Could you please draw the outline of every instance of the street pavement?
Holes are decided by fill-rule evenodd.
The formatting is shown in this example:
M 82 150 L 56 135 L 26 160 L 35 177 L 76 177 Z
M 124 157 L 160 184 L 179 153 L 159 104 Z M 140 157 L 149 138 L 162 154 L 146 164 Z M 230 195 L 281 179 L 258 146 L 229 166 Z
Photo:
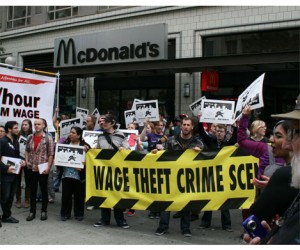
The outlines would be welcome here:
M 214 245 L 245 245 L 241 238 L 242 229 L 241 225 L 242 217 L 240 210 L 230 210 L 232 223 L 233 232 L 227 232 L 221 229 L 220 211 L 213 212 L 212 224 L 210 229 L 197 229 L 201 220 L 191 222 L 192 237 L 187 238 L 182 235 L 180 231 L 180 219 L 172 219 L 173 211 L 171 214 L 169 232 L 161 236 L 157 236 L 154 234 L 158 225 L 159 219 L 148 219 L 148 211 L 136 211 L 135 215 L 131 217 L 124 215 L 130 227 L 129 229 L 124 229 L 117 227 L 112 212 L 112 220 L 109 226 L 95 228 L 93 225 L 101 216 L 100 209 L 95 209 L 91 211 L 85 211 L 85 216 L 83 221 L 77 221 L 74 217 L 64 222 L 60 220 L 61 192 L 57 192 L 54 204 L 48 205 L 48 220 L 44 221 L 40 221 L 40 213 L 38 212 L 35 220 L 28 222 L 25 220 L 29 213 L 29 209 L 21 208 L 17 208 L 13 204 L 12 216 L 21 221 L 17 224 L 4 223 L 0 231 L 0 245 L 100 245 L 175 245 Z M 40 211 L 41 203 L 37 203 L 37 211 Z

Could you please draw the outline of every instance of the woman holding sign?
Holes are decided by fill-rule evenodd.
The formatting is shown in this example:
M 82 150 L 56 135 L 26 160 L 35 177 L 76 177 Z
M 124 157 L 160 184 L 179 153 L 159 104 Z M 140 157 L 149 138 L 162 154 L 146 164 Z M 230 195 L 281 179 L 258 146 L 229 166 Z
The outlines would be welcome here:
M 72 200 L 74 196 L 74 215 L 76 220 L 81 221 L 83 220 L 84 213 L 85 199 L 85 169 L 78 169 L 71 167 L 62 167 L 62 189 L 61 212 L 61 220 L 64 221 L 71 218 L 72 206 Z M 90 146 L 84 142 L 82 138 L 82 134 L 83 130 L 79 127 L 74 126 L 76 127 L 72 127 L 69 135 L 64 144 L 67 144 L 77 146 L 84 146 L 84 151 L 87 152 L 90 148 Z

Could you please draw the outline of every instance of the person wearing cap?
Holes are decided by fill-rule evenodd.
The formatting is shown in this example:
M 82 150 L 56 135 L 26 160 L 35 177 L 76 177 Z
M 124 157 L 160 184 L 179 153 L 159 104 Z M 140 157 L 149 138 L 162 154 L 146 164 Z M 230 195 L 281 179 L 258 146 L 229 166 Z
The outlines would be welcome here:
M 299 94 L 294 111 L 282 114 L 272 115 L 273 118 L 285 119 L 290 121 L 290 128 L 287 136 L 286 143 L 282 146 L 288 148 L 292 151 L 290 178 L 287 179 L 286 184 L 290 186 L 291 189 L 295 189 L 296 196 L 289 204 L 282 217 L 275 226 L 271 228 L 268 223 L 264 220 L 261 223 L 269 232 L 265 238 L 255 237 L 252 240 L 248 234 L 244 234 L 244 240 L 251 244 L 273 244 L 277 245 L 286 244 L 300 244 L 300 173 L 300 96 Z M 288 167 L 279 168 L 271 177 L 267 186 L 262 194 L 256 202 L 259 202 L 260 199 L 264 199 L 264 195 L 268 193 L 269 189 L 277 185 L 276 178 L 279 179 L 279 173 Z M 280 195 L 279 199 L 288 194 L 292 190 Z M 273 189 L 274 194 L 277 189 Z
M 100 126 L 103 130 L 103 134 L 99 135 L 96 148 L 105 149 L 112 149 L 117 150 L 126 149 L 130 149 L 127 139 L 123 133 L 117 129 L 118 127 L 117 120 L 115 116 L 107 113 L 101 117 L 100 122 Z M 111 214 L 111 208 L 101 208 L 101 219 L 95 223 L 94 222 L 94 227 L 106 226 L 110 224 Z M 125 229 L 129 228 L 129 226 L 124 218 L 123 210 L 118 208 L 114 208 L 114 217 L 116 222 L 118 226 Z

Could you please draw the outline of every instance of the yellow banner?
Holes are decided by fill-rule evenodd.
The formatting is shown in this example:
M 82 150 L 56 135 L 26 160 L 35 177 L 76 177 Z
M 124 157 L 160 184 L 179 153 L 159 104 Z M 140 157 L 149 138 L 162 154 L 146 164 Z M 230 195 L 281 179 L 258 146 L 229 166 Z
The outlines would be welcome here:
M 258 159 L 247 154 L 242 150 L 234 146 L 224 147 L 219 151 L 205 151 L 198 153 L 190 149 L 183 151 L 160 151 L 156 154 L 149 153 L 145 154 L 136 151 L 126 150 L 117 151 L 109 150 L 92 149 L 88 151 L 86 159 L 86 204 L 108 208 L 117 208 L 158 211 L 164 210 L 169 211 L 193 210 L 211 211 L 211 210 L 248 208 L 254 202 L 255 188 L 251 181 L 256 175 L 258 163 Z

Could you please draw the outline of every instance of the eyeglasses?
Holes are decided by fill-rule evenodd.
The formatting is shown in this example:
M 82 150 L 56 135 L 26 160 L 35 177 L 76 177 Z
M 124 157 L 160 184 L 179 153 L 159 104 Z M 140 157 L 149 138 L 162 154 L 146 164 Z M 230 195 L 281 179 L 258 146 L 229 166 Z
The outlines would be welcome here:
M 288 135 L 288 140 L 291 140 L 299 136 L 300 132 L 300 129 L 289 129 L 287 133 Z

